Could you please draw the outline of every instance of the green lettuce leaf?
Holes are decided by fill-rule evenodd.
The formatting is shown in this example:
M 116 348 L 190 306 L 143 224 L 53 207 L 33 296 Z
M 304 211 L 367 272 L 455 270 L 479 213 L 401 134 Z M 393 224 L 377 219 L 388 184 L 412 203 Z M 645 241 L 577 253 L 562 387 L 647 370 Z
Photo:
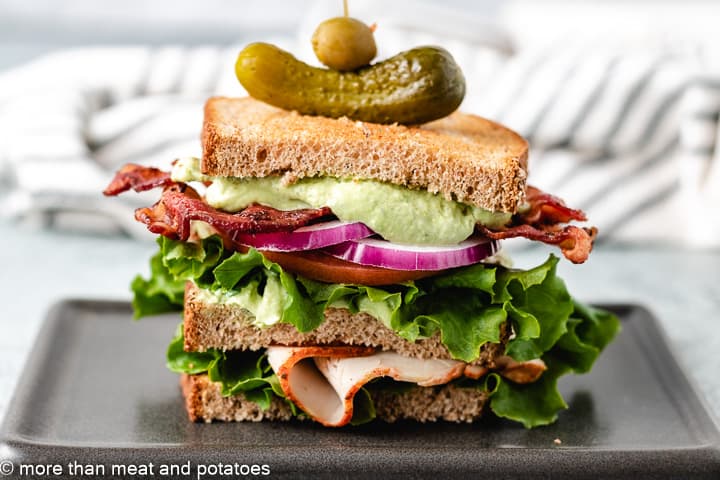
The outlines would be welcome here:
M 147 316 L 182 310 L 185 281 L 176 279 L 162 263 L 162 253 L 160 251 L 150 259 L 151 276 L 147 280 L 137 275 L 131 284 L 131 289 L 134 294 L 132 303 L 135 319 Z
M 568 407 L 557 389 L 557 379 L 567 373 L 587 373 L 601 351 L 620 331 L 620 322 L 615 316 L 608 312 L 573 301 L 573 316 L 569 319 L 567 331 L 542 358 L 548 367 L 538 381 L 523 385 L 515 384 L 498 376 L 498 385 L 496 391 L 491 398 L 491 408 L 496 415 L 521 422 L 527 428 L 553 423 L 556 419 L 559 411 Z
M 200 243 L 195 243 L 174 241 L 160 235 L 156 240 L 159 246 L 159 251 L 150 259 L 150 278 L 146 280 L 140 276 L 135 277 L 131 284 L 131 289 L 134 295 L 132 304 L 135 319 L 158 314 L 182 310 L 184 291 L 186 281 L 191 280 L 202 286 L 208 285 L 208 280 L 212 278 L 212 272 L 226 253 L 223 248 L 222 240 L 216 236 L 209 237 Z
M 480 349 L 482 345 L 488 342 L 496 343 L 500 341 L 501 326 L 507 319 L 507 312 L 500 306 L 488 305 L 475 295 L 464 293 L 450 288 L 443 296 L 428 296 L 423 298 L 424 309 L 430 313 L 416 316 L 411 324 L 421 324 L 429 322 L 436 324 L 441 333 L 441 340 L 451 353 L 454 358 L 468 362 L 475 360 L 480 354 Z
M 575 301 L 573 314 L 568 321 L 568 331 L 558 341 L 551 352 L 556 359 L 567 365 L 576 373 L 585 373 L 590 371 L 593 364 L 604 348 L 608 345 L 621 329 L 619 319 L 609 312 Z
M 301 332 L 313 331 L 324 320 L 323 307 L 308 296 L 302 283 L 296 281 L 294 276 L 286 272 L 277 264 L 265 259 L 256 249 L 251 249 L 246 253 L 236 252 L 217 266 L 214 270 L 215 280 L 214 287 L 229 290 L 236 289 L 247 284 L 249 279 L 260 277 L 265 281 L 258 287 L 263 289 L 268 277 L 279 278 L 285 294 L 281 317 L 281 321 L 292 324 Z
M 249 400 L 256 403 L 263 409 L 269 408 L 273 397 L 285 398 L 277 380 L 267 361 L 265 352 L 239 351 L 224 352 L 216 349 L 211 349 L 205 352 L 187 352 L 183 350 L 184 341 L 182 325 L 180 323 L 167 351 L 167 366 L 172 372 L 191 374 L 208 373 L 210 380 L 221 383 L 221 390 L 224 397 L 241 393 Z M 296 415 L 297 409 L 292 409 Z
M 354 397 L 353 402 L 353 415 L 350 424 L 355 426 L 364 424 L 370 422 L 376 418 L 376 413 L 373 401 L 367 389 L 361 388 Z
M 172 371 L 178 373 L 197 374 L 205 372 L 213 368 L 219 359 L 219 355 L 217 351 L 197 352 L 185 352 L 184 347 L 183 327 L 181 323 L 177 328 L 175 336 L 168 347 L 166 356 L 167 360 L 167 368 Z
M 535 382 L 528 384 L 516 384 L 497 375 L 497 387 L 491 398 L 490 405 L 493 412 L 499 416 L 520 422 L 527 428 L 550 424 L 556 420 L 559 411 L 568 407 L 557 388 L 557 381 L 559 377 L 568 371 L 565 366 L 550 363 L 546 372 Z
M 216 266 L 223 256 L 224 250 L 222 240 L 217 236 L 213 236 L 200 243 L 183 242 L 173 241 L 161 235 L 158 239 L 162 256 L 162 261 L 168 272 L 178 280 L 193 280 L 200 284 L 207 284 L 206 275 Z

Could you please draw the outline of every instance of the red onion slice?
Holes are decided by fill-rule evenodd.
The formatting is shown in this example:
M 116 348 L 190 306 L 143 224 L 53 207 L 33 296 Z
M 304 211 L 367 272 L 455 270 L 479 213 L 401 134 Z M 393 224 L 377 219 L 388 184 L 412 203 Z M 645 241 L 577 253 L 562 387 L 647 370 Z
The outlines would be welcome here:
M 344 260 L 360 264 L 399 270 L 441 270 L 474 264 L 496 253 L 498 248 L 498 242 L 482 237 L 473 237 L 456 245 L 446 246 L 406 245 L 392 243 L 378 238 L 367 238 L 349 241 L 328 247 L 324 251 L 331 255 Z
M 286 252 L 317 249 L 352 240 L 361 239 L 375 234 L 365 224 L 358 222 L 344 222 L 337 220 L 302 227 L 290 232 L 281 232 L 250 234 L 238 234 L 233 238 L 236 242 L 263 250 Z

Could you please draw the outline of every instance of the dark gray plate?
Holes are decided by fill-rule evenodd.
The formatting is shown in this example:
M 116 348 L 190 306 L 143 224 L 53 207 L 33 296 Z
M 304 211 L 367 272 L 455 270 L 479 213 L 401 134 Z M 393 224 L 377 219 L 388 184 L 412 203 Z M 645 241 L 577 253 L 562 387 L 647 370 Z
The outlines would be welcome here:
M 489 475 L 494 478 L 521 477 L 692 477 L 720 478 L 720 435 L 714 421 L 677 364 L 656 321 L 647 310 L 636 306 L 610 306 L 622 318 L 624 330 L 588 375 L 565 378 L 560 386 L 570 406 L 553 426 L 529 430 L 493 417 L 472 425 L 395 423 L 333 430 L 306 423 L 191 424 L 187 421 L 176 376 L 164 368 L 164 351 L 180 318 L 176 314 L 132 322 L 128 303 L 68 301 L 55 306 L 44 325 L 14 397 L 0 435 L 0 454 L 11 462 L 16 475 L 24 463 L 60 464 L 64 475 L 70 477 L 69 462 L 104 466 L 108 475 L 113 465 L 152 465 L 157 476 L 162 465 L 184 466 L 188 478 L 198 478 L 199 468 L 217 469 L 220 463 L 247 474 L 250 464 L 266 465 L 272 476 L 351 477 L 415 477 Z

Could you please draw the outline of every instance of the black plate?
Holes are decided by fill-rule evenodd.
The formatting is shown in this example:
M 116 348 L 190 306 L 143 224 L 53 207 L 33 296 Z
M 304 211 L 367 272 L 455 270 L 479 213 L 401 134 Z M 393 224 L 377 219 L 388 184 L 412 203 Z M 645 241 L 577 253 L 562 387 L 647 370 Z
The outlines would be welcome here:
M 187 422 L 176 376 L 164 368 L 164 351 L 180 318 L 176 314 L 132 322 L 129 304 L 112 302 L 68 301 L 55 306 L 44 325 L 10 407 L 0 435 L 0 454 L 10 462 L 16 476 L 24 463 L 59 464 L 63 474 L 70 478 L 70 463 L 104 466 L 107 475 L 115 465 L 151 467 L 157 476 L 162 465 L 176 465 L 195 479 L 201 467 L 217 473 L 252 473 L 249 465 L 256 464 L 255 472 L 296 478 L 302 473 L 315 478 L 413 476 L 449 478 L 473 473 L 498 477 L 664 477 L 668 476 L 720 478 L 720 437 L 717 426 L 672 356 L 657 322 L 644 308 L 633 306 L 610 306 L 622 319 L 624 330 L 588 375 L 568 377 L 561 381 L 561 389 L 570 406 L 553 426 L 527 430 L 517 424 L 490 417 L 474 425 L 395 423 L 332 430 L 301 422 L 282 423 L 194 424 Z

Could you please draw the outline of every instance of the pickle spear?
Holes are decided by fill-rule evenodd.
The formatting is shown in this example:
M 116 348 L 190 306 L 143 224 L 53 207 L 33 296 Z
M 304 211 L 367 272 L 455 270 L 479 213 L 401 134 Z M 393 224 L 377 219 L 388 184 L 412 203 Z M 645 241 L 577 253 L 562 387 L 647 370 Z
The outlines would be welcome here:
M 237 78 L 251 96 L 272 105 L 304 114 L 337 118 L 345 116 L 351 119 L 384 124 L 420 124 L 447 116 L 458 108 L 465 94 L 465 82 L 462 72 L 448 52 L 440 47 L 421 47 L 406 51 L 378 63 L 348 72 L 313 67 L 296 59 L 293 55 L 273 45 L 265 43 L 254 43 L 245 47 L 239 54 L 235 67 Z

